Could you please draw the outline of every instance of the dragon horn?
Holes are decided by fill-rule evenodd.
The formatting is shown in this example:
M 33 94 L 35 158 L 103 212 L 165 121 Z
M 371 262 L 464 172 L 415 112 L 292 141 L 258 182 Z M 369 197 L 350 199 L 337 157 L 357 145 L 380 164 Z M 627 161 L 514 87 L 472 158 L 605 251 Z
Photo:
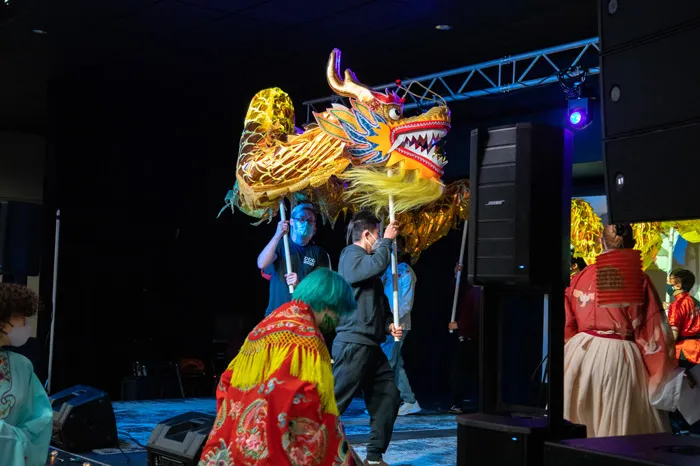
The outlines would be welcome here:
M 330 56 L 327 69 L 327 78 L 329 85 L 334 92 L 339 95 L 356 99 L 361 102 L 368 103 L 375 99 L 370 88 L 360 83 L 353 72 L 349 69 L 345 71 L 344 79 L 341 78 L 340 71 L 341 51 L 338 49 L 334 49 Z

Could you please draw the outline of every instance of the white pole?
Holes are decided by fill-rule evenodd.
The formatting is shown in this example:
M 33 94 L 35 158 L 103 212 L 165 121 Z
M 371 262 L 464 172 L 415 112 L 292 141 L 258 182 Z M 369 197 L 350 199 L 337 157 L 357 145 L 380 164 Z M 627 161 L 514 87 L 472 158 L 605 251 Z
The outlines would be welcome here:
M 468 228 L 468 221 L 465 220 L 464 224 L 459 257 L 459 261 L 458 263 L 460 267 L 458 271 L 457 271 L 455 287 L 451 317 L 451 322 L 455 322 L 459 293 L 463 265 L 463 261 L 465 250 Z M 450 333 L 453 333 L 453 330 L 450 330 Z
M 292 272 L 290 252 L 289 241 L 289 233 L 286 233 L 283 238 L 285 254 L 286 266 L 287 274 L 291 274 Z M 284 198 L 282 198 L 279 203 L 279 207 L 280 215 L 282 221 L 287 221 L 286 214 Z M 294 292 L 294 285 L 288 285 L 290 294 Z
M 46 389 L 47 393 L 51 394 L 52 368 L 53 362 L 54 344 L 56 309 L 58 270 L 59 252 L 60 230 L 60 208 L 56 212 L 55 238 L 54 245 L 53 281 L 52 288 L 52 310 L 50 330 L 49 356 L 48 367 L 48 375 L 46 385 Z
M 675 228 L 671 227 L 669 233 L 669 245 L 670 243 L 669 252 L 668 262 L 667 279 L 669 274 L 673 271 L 673 257 L 675 245 L 675 232 L 676 232 Z M 666 298 L 667 296 L 666 302 L 672 302 L 673 296 L 666 293 Z
M 400 324 L 399 317 L 399 301 L 398 278 L 398 263 L 397 240 L 394 238 L 391 258 L 393 299 L 392 306 L 394 324 L 394 328 L 398 328 Z M 393 195 L 389 195 L 389 211 L 390 223 L 395 222 L 395 208 Z M 392 176 L 392 171 L 388 170 L 388 176 Z M 401 339 L 395 337 L 395 341 L 399 341 Z

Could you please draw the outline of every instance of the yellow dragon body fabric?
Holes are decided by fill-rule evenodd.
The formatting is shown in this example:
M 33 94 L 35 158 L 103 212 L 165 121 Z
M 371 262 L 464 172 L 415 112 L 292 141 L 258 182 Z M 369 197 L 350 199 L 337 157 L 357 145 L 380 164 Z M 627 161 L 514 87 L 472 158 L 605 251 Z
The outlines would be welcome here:
M 341 213 L 369 208 L 384 216 L 389 197 L 393 196 L 397 220 L 402 223 L 412 257 L 417 258 L 420 252 L 448 232 L 459 219 L 465 219 L 468 213 L 469 190 L 467 181 L 456 182 L 446 188 L 441 181 L 446 160 L 438 148 L 438 143 L 450 130 L 450 111 L 444 102 L 417 116 L 403 117 L 404 100 L 394 92 L 377 92 L 360 83 L 351 70 L 340 73 L 340 50 L 334 49 L 330 56 L 327 69 L 327 80 L 334 93 L 349 99 L 350 106 L 335 104 L 324 112 L 314 113 L 315 122 L 300 130 L 294 125 L 294 108 L 290 97 L 279 88 L 264 89 L 255 95 L 248 109 L 240 142 L 236 170 L 236 183 L 226 198 L 227 207 L 236 208 L 255 218 L 270 220 L 276 214 L 281 199 L 305 200 L 317 204 L 324 221 L 334 224 Z

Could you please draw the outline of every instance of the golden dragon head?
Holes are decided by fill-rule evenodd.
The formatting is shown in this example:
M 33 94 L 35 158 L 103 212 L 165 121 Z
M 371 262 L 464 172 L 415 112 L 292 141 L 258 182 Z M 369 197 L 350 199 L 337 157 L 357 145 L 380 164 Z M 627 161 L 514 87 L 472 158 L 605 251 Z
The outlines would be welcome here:
M 377 92 L 360 83 L 352 71 L 347 69 L 342 78 L 340 72 L 341 50 L 334 49 L 330 57 L 327 69 L 327 78 L 330 86 L 335 93 L 350 99 L 351 108 L 336 104 L 322 113 L 314 113 L 317 123 L 326 134 L 345 143 L 344 153 L 355 166 L 385 166 L 390 167 L 402 161 L 404 170 L 418 170 L 420 178 L 441 179 L 446 159 L 436 151 L 437 143 L 446 135 L 450 128 L 450 112 L 444 102 L 422 114 L 407 118 L 403 116 L 404 98 L 399 97 L 395 92 Z

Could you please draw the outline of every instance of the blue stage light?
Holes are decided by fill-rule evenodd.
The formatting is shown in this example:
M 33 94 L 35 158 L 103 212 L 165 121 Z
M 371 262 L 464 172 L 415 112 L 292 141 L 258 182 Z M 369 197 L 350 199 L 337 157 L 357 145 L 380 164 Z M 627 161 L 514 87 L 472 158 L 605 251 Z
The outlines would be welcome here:
M 569 114 L 569 120 L 572 125 L 579 125 L 581 122 L 583 118 L 582 113 L 577 110 Z
M 591 124 L 591 120 L 588 109 L 588 98 L 580 98 L 578 99 L 572 99 L 568 100 L 568 109 L 567 116 L 568 120 L 567 123 L 570 128 L 574 130 L 581 130 L 587 127 Z

